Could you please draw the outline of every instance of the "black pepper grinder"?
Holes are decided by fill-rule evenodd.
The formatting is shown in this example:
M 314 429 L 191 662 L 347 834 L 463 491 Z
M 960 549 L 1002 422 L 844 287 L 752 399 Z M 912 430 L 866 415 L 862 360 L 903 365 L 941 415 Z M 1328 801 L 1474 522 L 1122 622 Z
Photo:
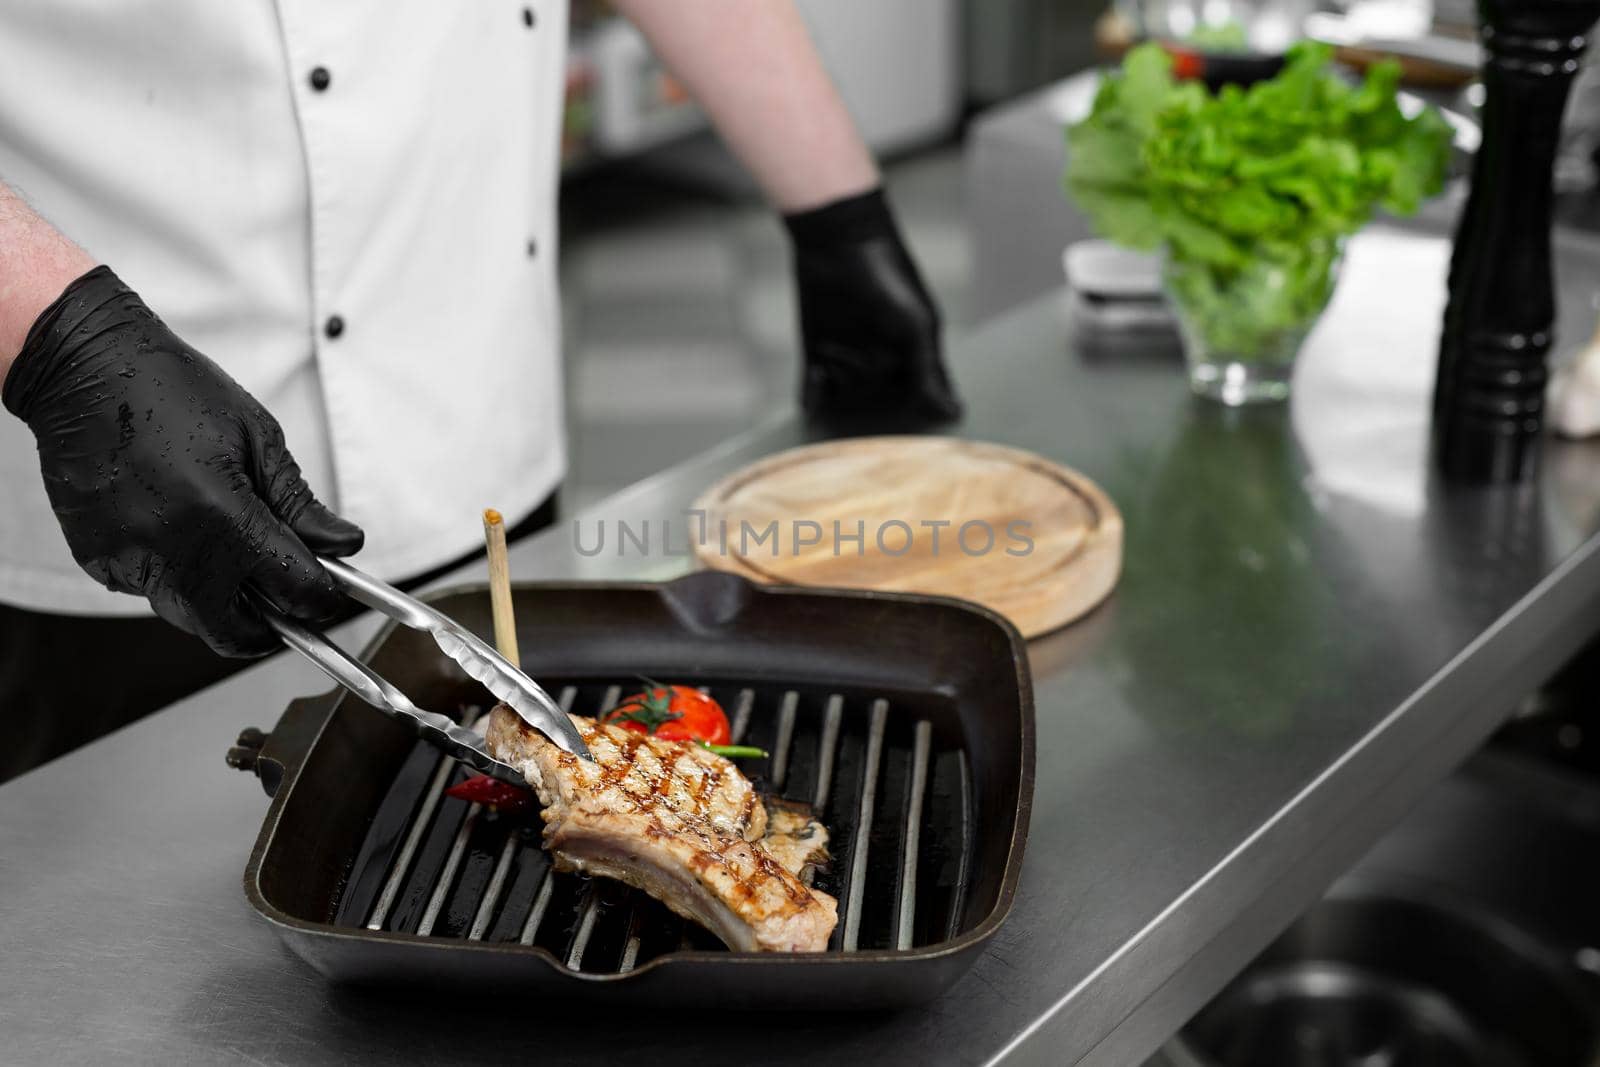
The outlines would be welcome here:
M 1479 0 L 1480 28 L 1485 51 L 1482 78 L 1485 90 L 1482 144 L 1474 162 L 1470 195 L 1456 231 L 1434 399 L 1433 442 L 1436 459 L 1447 480 L 1480 484 L 1519 481 L 1531 475 L 1537 462 L 1555 312 L 1550 247 L 1552 176 L 1566 97 L 1581 64 L 1589 29 L 1600 16 L 1600 0 Z

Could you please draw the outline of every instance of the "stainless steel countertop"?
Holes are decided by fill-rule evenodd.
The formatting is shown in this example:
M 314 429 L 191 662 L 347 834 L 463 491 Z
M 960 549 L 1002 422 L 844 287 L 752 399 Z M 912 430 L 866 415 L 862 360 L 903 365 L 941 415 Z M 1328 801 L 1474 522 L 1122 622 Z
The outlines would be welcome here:
M 223 766 L 222 754 L 242 726 L 270 727 L 288 700 L 326 687 L 305 663 L 282 656 L 0 788 L 0 1061 L 249 1061 L 266 1063 L 582 1061 L 649 1063 L 740 1061 L 1137 1064 L 1496 725 L 1514 701 L 1600 626 L 1600 445 L 1551 442 L 1542 481 L 1524 489 L 1454 492 L 1428 484 L 1415 442 L 1426 419 L 1426 391 L 1370 386 L 1342 374 L 1337 353 L 1308 363 L 1293 408 L 1229 413 L 1192 400 L 1169 358 L 1088 356 L 1072 344 L 1056 299 L 1032 302 L 954 346 L 953 361 L 971 413 L 955 432 L 1037 450 L 1092 475 L 1125 509 L 1127 569 L 1114 598 L 1083 622 L 1031 645 L 1038 700 L 1038 788 L 1016 910 L 981 960 L 946 998 L 893 1015 L 767 1018 L 632 1019 L 541 1003 L 498 1005 L 330 988 L 247 909 L 239 881 L 266 804 L 255 781 Z M 584 521 L 676 517 L 699 490 L 728 470 L 808 436 L 788 417 L 609 499 Z M 570 521 L 513 551 L 517 578 L 666 577 L 686 569 L 684 560 L 578 556 Z M 1564 337 L 1588 336 L 1599 259 L 1591 245 L 1562 242 Z M 1366 444 L 1326 453 L 1312 438 L 1331 427 Z M 1362 493 L 1365 484 L 1412 487 L 1412 494 Z M 362 620 L 341 636 L 352 643 L 374 629 Z M 1394 360 L 1428 361 L 1431 352 L 1395 351 Z

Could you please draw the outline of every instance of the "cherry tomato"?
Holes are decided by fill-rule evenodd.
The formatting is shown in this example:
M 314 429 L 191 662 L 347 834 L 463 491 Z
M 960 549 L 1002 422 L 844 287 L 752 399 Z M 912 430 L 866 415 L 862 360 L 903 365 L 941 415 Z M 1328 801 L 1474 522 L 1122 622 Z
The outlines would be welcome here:
M 665 686 L 652 683 L 650 688 L 627 698 L 603 717 L 602 721 L 631 731 L 653 735 L 667 740 L 696 741 L 719 746 L 727 745 L 732 740 L 728 717 L 715 700 L 693 688 L 679 685 Z

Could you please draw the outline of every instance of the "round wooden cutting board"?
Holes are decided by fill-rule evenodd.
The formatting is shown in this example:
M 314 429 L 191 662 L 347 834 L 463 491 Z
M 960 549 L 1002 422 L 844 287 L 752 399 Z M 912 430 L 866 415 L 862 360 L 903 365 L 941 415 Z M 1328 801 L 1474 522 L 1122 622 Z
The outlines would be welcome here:
M 750 465 L 713 485 L 694 503 L 705 524 L 691 536 L 700 563 L 763 582 L 941 594 L 976 601 L 1005 615 L 1028 638 L 1078 619 L 1108 595 L 1120 574 L 1123 539 L 1121 514 L 1101 489 L 1082 474 L 1035 454 L 1004 446 L 943 437 L 887 436 L 836 441 L 789 450 Z

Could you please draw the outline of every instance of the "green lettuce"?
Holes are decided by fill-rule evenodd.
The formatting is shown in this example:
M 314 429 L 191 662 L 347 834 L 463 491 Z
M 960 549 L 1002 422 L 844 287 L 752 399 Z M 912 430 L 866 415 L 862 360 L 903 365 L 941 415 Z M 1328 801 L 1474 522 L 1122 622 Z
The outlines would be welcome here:
M 1305 42 L 1291 49 L 1285 68 L 1275 77 L 1243 89 L 1229 85 L 1213 96 L 1200 83 L 1176 80 L 1168 53 L 1153 43 L 1130 51 L 1120 71 L 1102 81 L 1089 117 L 1069 128 L 1068 190 L 1104 236 L 1139 249 L 1171 248 L 1179 256 L 1239 268 L 1265 250 L 1297 247 L 1309 240 L 1343 237 L 1358 230 L 1379 210 L 1408 215 L 1442 188 L 1450 155 L 1450 127 L 1432 107 L 1407 119 L 1397 105 L 1398 64 L 1374 64 L 1360 85 L 1350 85 L 1333 71 L 1329 47 Z
M 1358 85 L 1335 74 L 1329 47 L 1305 42 L 1292 48 L 1279 75 L 1246 88 L 1226 86 L 1213 95 L 1199 83 L 1175 79 L 1169 54 L 1153 43 L 1130 50 L 1120 70 L 1103 80 L 1087 118 L 1068 128 L 1067 190 L 1101 235 L 1131 248 L 1164 251 L 1181 270 L 1171 273 L 1189 310 L 1227 337 L 1207 336 L 1217 346 L 1236 349 L 1315 317 L 1327 299 L 1339 243 L 1381 211 L 1407 216 L 1442 188 L 1450 157 L 1451 129 L 1437 111 L 1428 107 L 1408 119 L 1398 105 L 1399 65 L 1375 64 Z

